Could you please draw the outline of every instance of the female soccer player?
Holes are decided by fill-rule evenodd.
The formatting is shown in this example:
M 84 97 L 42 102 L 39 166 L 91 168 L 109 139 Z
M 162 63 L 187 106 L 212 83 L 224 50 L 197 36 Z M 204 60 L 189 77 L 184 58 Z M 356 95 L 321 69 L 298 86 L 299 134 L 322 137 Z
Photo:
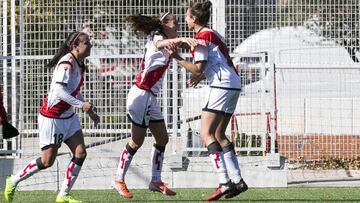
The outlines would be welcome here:
M 12 201 L 16 187 L 20 182 L 33 175 L 41 170 L 51 167 L 55 160 L 58 150 L 63 142 L 68 145 L 73 155 L 65 175 L 65 179 L 56 200 L 57 203 L 68 202 L 80 202 L 69 195 L 70 190 L 75 182 L 86 157 L 86 151 L 84 143 L 84 137 L 81 128 L 79 117 L 74 111 L 74 107 L 81 109 L 89 115 L 96 125 L 100 120 L 98 115 L 92 110 L 93 106 L 90 102 L 84 100 L 80 92 L 81 87 L 83 86 L 85 68 L 84 60 L 89 54 L 92 46 L 88 35 L 82 32 L 75 32 L 70 34 L 48 65 L 51 68 L 55 66 L 49 92 L 45 99 L 38 118 L 39 133 L 41 153 L 41 157 L 33 160 L 16 174 L 11 176 L 6 179 L 5 197 L 6 201 Z
M 240 78 L 231 60 L 223 38 L 214 30 L 207 27 L 210 15 L 211 2 L 208 1 L 203 3 L 197 3 L 193 4 L 187 9 L 186 20 L 189 29 L 194 30 L 196 34 L 195 39 L 197 39 L 201 45 L 195 47 L 195 49 L 192 53 L 194 58 L 195 63 L 188 62 L 182 58 L 175 52 L 173 56 L 181 66 L 193 74 L 190 83 L 196 85 L 199 81 L 205 77 L 209 81 L 210 89 L 208 93 L 206 102 L 202 110 L 200 137 L 207 147 L 212 162 L 218 175 L 220 183 L 218 188 L 208 198 L 209 201 L 218 199 L 225 194 L 225 198 L 231 198 L 247 190 L 247 186 L 241 177 L 240 170 L 234 149 L 234 145 L 226 138 L 225 131 L 230 119 L 236 107 L 240 92 L 241 87 Z M 231 182 L 229 175 L 233 178 Z
M 159 105 L 156 96 L 159 92 L 162 84 L 163 78 L 171 60 L 168 50 L 183 43 L 191 47 L 196 46 L 196 40 L 189 38 L 176 38 L 177 34 L 177 21 L 171 13 L 167 12 L 158 18 L 140 15 L 130 16 L 125 19 L 130 23 L 135 32 L 140 31 L 148 35 L 148 40 L 145 46 L 145 54 L 141 66 L 141 70 L 136 79 L 136 84 L 129 90 L 127 101 L 127 112 L 128 118 L 132 121 L 131 132 L 131 139 L 126 145 L 122 151 L 116 177 L 113 183 L 113 187 L 124 197 L 128 198 L 132 198 L 132 194 L 127 188 L 125 181 L 125 175 L 129 167 L 133 157 L 137 151 L 142 146 L 146 133 L 148 127 L 155 139 L 155 143 L 152 149 L 152 178 L 149 187 L 150 190 L 160 192 L 166 195 L 175 195 L 176 193 L 168 188 L 161 180 L 161 172 L 163 163 L 165 147 L 168 142 L 168 136 L 163 116 Z

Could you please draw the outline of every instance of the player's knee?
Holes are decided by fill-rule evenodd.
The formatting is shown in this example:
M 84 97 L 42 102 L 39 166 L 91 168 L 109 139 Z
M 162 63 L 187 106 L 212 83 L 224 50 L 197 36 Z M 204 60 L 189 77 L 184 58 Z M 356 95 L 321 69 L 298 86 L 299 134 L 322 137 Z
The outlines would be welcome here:
M 142 146 L 143 142 L 136 141 L 136 142 L 132 139 L 131 139 L 128 144 L 129 144 L 129 145 L 132 149 L 137 150 Z
M 87 156 L 87 153 L 85 149 L 83 150 L 77 151 L 74 157 L 79 158 L 77 159 L 85 160 Z
M 203 132 L 200 132 L 200 137 L 202 141 L 202 142 L 207 143 L 208 143 L 210 139 L 211 142 L 211 140 L 216 139 L 215 136 L 216 135 L 211 133 L 205 132 L 207 133 Z
M 225 135 L 224 133 L 224 135 L 216 136 L 216 138 L 220 145 L 223 147 L 227 145 L 229 145 L 230 142 Z
M 54 162 L 44 162 L 43 165 L 43 169 L 44 169 L 48 168 L 52 166 Z
M 164 137 L 161 142 L 163 143 L 160 143 L 164 146 L 168 143 L 169 139 L 168 136 L 164 136 Z
M 169 139 L 168 134 L 160 134 L 162 135 L 157 135 L 155 138 L 156 144 L 163 146 L 165 146 L 169 141 Z
M 36 161 L 37 167 L 41 170 L 51 167 L 55 161 L 55 159 L 44 159 L 38 158 Z

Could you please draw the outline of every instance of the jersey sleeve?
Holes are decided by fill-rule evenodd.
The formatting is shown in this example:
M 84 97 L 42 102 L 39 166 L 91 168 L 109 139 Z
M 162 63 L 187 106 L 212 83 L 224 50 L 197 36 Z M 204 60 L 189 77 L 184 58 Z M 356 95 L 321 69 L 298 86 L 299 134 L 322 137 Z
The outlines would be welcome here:
M 76 98 L 81 101 L 84 102 L 85 100 L 82 94 L 80 92 L 78 93 Z
M 74 97 L 67 92 L 65 87 L 64 84 L 60 84 L 58 83 L 54 85 L 54 89 L 56 93 L 57 96 L 63 101 L 64 101 L 69 104 L 77 108 L 82 108 L 84 102 L 80 100 L 79 99 Z
M 208 46 L 204 45 L 199 45 L 195 47 L 194 54 L 194 61 L 195 63 L 203 61 L 207 61 L 208 59 Z
M 160 41 L 164 39 L 164 37 L 163 36 L 159 34 L 155 34 L 153 37 L 153 41 L 155 45 L 158 41 Z
M 70 62 L 61 62 L 56 68 L 54 72 L 54 79 L 56 83 L 68 84 L 70 76 L 70 71 L 72 66 Z

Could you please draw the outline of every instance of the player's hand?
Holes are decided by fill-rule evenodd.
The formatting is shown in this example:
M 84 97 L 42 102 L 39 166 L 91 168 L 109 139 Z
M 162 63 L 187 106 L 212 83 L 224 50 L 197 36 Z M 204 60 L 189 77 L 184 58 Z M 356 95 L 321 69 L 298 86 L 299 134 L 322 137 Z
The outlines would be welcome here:
M 88 101 L 84 102 L 84 103 L 82 107 L 82 109 L 84 112 L 88 112 L 91 108 L 92 110 L 93 105 L 89 102 Z
M 199 44 L 197 39 L 191 38 L 183 38 L 181 39 L 182 43 L 186 43 L 188 46 L 193 47 L 197 46 Z
M 100 124 L 100 117 L 96 114 L 97 113 L 93 110 L 96 109 L 95 107 L 91 109 L 87 112 L 90 117 L 93 121 L 94 123 L 95 128 L 99 122 Z
M 190 79 L 187 80 L 187 83 L 190 87 L 194 87 L 195 88 L 202 79 L 202 76 L 196 76 L 192 74 L 191 73 Z
M 172 42 L 169 42 L 165 48 L 168 50 L 177 50 L 177 46 L 176 43 Z
M 171 56 L 178 54 L 176 53 L 178 52 L 176 43 L 169 43 L 165 48 L 166 50 L 167 48 L 167 50 Z
M 181 38 L 181 42 L 184 43 L 189 47 L 190 47 L 190 50 L 193 51 L 195 47 L 199 44 L 198 40 L 193 38 Z

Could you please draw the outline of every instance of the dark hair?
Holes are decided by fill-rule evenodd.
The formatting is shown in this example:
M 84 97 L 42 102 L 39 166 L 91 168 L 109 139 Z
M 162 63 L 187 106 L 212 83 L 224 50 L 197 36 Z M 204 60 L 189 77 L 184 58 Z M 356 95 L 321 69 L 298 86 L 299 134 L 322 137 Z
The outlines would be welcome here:
M 67 38 L 66 40 L 61 46 L 58 50 L 57 52 L 51 60 L 47 65 L 48 68 L 51 68 L 57 65 L 57 64 L 62 57 L 67 54 L 70 53 L 73 48 L 74 45 L 79 45 L 80 41 L 79 37 L 82 35 L 87 35 L 86 33 L 82 32 L 72 32 Z
M 203 25 L 207 25 L 207 24 L 209 21 L 211 12 L 210 11 L 212 4 L 210 1 L 205 1 L 207 2 L 199 3 L 200 2 L 195 3 L 191 3 L 189 10 L 191 15 L 196 17 L 199 23 L 199 24 Z
M 131 26 L 134 32 L 139 33 L 137 32 L 142 32 L 148 35 L 154 32 L 155 31 L 162 31 L 162 22 L 166 22 L 167 20 L 167 16 L 171 13 L 167 12 L 162 14 L 161 13 L 160 17 L 153 17 L 142 15 L 141 14 L 129 16 L 125 18 L 125 21 L 131 23 Z M 162 21 L 160 20 L 161 18 L 162 20 Z M 164 20 L 163 18 L 164 16 Z

